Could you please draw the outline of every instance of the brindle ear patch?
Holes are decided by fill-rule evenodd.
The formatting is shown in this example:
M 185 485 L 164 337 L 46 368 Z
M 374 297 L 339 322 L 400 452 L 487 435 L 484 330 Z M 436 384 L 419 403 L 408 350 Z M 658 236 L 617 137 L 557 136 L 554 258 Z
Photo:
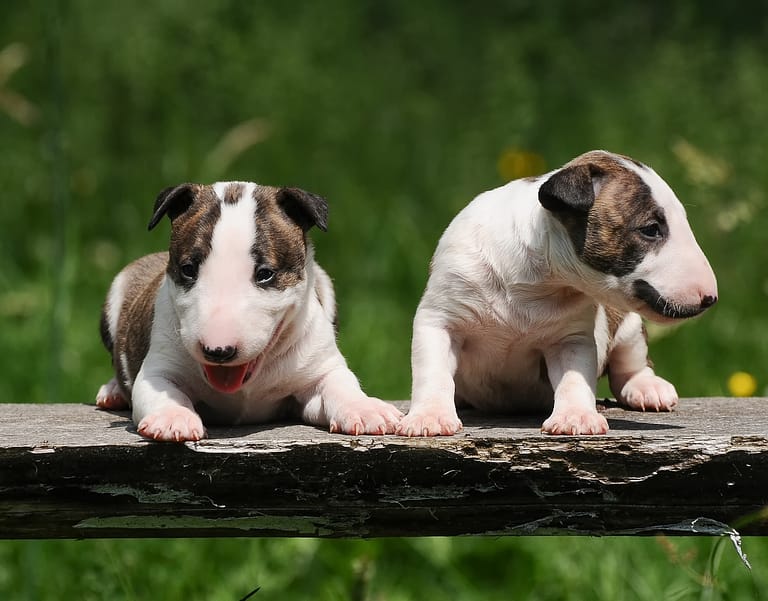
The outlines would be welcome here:
M 594 178 L 602 175 L 602 171 L 593 164 L 579 164 L 566 167 L 556 172 L 545 181 L 539 189 L 539 200 L 544 208 L 555 213 L 570 212 L 587 213 L 595 201 Z
M 195 192 L 198 186 L 190 183 L 186 183 L 176 186 L 169 187 L 160 192 L 155 202 L 154 211 L 153 215 L 148 225 L 148 230 L 152 230 L 166 214 L 167 214 L 172 221 L 190 207 L 194 199 Z
M 314 225 L 323 231 L 327 231 L 328 208 L 327 201 L 319 195 L 297 188 L 288 187 L 277 190 L 277 203 L 286 215 L 306 232 Z

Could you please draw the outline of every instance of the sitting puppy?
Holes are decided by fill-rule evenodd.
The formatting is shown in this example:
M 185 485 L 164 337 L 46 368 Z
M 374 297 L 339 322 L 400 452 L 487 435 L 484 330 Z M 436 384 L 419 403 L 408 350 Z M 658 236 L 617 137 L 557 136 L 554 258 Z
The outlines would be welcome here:
M 455 401 L 488 411 L 552 411 L 541 430 L 550 434 L 602 434 L 608 431 L 607 420 L 596 411 L 596 382 L 599 375 L 607 372 L 611 390 L 621 404 L 637 410 L 673 410 L 679 397 L 672 385 L 654 374 L 647 356 L 647 344 L 641 316 L 663 324 L 696 316 L 717 301 L 716 279 L 687 222 L 685 210 L 671 189 L 652 169 L 627 157 L 597 150 L 578 157 L 561 168 L 540 177 L 521 179 L 478 196 L 456 217 L 443 234 L 432 261 L 428 284 L 415 316 L 412 346 L 413 391 L 411 409 L 398 428 L 398 435 L 452 435 L 463 427 L 455 410 Z
M 393 432 L 401 414 L 393 405 L 365 396 L 335 344 L 335 302 L 331 279 L 314 261 L 313 249 L 305 234 L 313 225 L 326 230 L 327 203 L 320 197 L 296 188 L 275 188 L 240 182 L 224 182 L 209 186 L 186 184 L 166 189 L 157 198 L 149 230 L 168 214 L 172 224 L 169 252 L 148 255 L 126 266 L 113 281 L 102 313 L 101 332 L 104 344 L 111 353 L 116 376 L 99 390 L 96 401 L 103 408 L 120 408 L 132 405 L 133 419 L 141 435 L 157 440 L 196 441 L 205 436 L 204 422 L 231 424 L 262 422 L 296 412 L 308 424 L 329 426 L 331 432 L 381 434 Z

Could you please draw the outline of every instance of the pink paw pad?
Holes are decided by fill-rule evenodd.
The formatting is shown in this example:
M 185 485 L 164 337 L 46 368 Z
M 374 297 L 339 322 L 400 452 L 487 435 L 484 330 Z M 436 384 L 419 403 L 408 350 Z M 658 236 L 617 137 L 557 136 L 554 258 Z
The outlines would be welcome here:
M 393 434 L 403 414 L 393 405 L 372 397 L 366 397 L 364 401 L 357 402 L 337 412 L 330 420 L 329 428 L 331 433 L 339 433 L 355 435 L 367 434 L 374 435 Z
M 678 403 L 678 397 L 675 387 L 665 380 L 655 375 L 638 375 L 628 381 L 622 389 L 619 401 L 623 404 L 632 409 L 643 411 L 673 411 Z
M 195 412 L 183 407 L 168 407 L 144 417 L 138 425 L 138 433 L 145 437 L 160 441 L 172 441 L 176 442 L 191 441 L 197 441 L 205 437 L 205 430 L 201 418 Z
M 112 378 L 109 382 L 101 386 L 96 396 L 96 405 L 101 408 L 111 410 L 117 410 L 129 408 L 129 403 L 122 394 L 116 379 Z
M 561 411 L 553 413 L 542 425 L 542 432 L 547 434 L 558 435 L 598 435 L 607 433 L 609 429 L 607 420 L 595 410 L 574 410 L 570 411 Z
M 398 435 L 410 437 L 419 436 L 449 436 L 458 432 L 463 429 L 463 425 L 461 421 L 454 410 L 448 411 L 435 410 L 425 409 L 427 410 L 410 411 L 402 420 L 397 430 Z

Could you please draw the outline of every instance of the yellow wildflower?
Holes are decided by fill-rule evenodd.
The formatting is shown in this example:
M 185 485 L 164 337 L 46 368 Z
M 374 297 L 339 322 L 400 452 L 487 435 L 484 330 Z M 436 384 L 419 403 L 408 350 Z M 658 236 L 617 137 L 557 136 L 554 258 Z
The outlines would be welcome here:
M 509 148 L 503 151 L 497 162 L 497 169 L 503 180 L 508 181 L 521 178 L 538 175 L 546 171 L 546 167 L 545 162 L 542 156 L 535 153 L 515 148 Z
M 728 389 L 733 396 L 740 397 L 745 397 L 752 396 L 755 392 L 757 388 L 757 382 L 755 378 L 752 374 L 742 371 L 738 371 L 731 375 L 728 380 Z

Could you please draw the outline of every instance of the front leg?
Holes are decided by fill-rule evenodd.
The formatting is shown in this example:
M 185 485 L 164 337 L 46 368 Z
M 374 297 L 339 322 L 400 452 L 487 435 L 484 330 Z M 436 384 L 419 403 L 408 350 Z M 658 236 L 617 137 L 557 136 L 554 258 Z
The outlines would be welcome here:
M 135 381 L 132 394 L 133 420 L 137 427 L 139 434 L 148 438 L 161 441 L 196 441 L 205 437 L 205 428 L 189 397 L 166 377 L 159 374 L 145 374 L 143 366 Z
M 441 318 L 424 309 L 420 309 L 415 317 L 412 346 L 412 397 L 409 411 L 398 427 L 397 434 L 405 436 L 422 436 L 451 435 L 461 430 L 463 426 L 456 412 L 454 378 L 458 362 L 458 351 L 461 343 L 455 332 L 451 331 Z
M 395 406 L 379 399 L 367 396 L 361 389 L 358 380 L 341 359 L 341 365 L 330 371 L 312 390 L 295 396 L 302 405 L 301 416 L 306 423 L 328 427 L 330 431 L 354 435 L 367 434 L 380 435 L 393 433 L 402 414 Z
M 642 411 L 673 411 L 678 402 L 678 395 L 674 386 L 654 373 L 648 358 L 648 347 L 642 321 L 639 315 L 630 312 L 621 324 L 616 333 L 613 345 L 607 357 L 607 366 L 610 388 L 618 402 L 629 408 Z
M 577 435 L 582 434 L 605 434 L 608 430 L 608 423 L 604 416 L 599 414 L 596 407 L 596 384 L 597 356 L 593 334 L 570 335 L 545 351 L 545 359 L 551 384 L 554 390 L 554 406 L 552 414 L 542 425 L 542 431 L 549 434 Z

